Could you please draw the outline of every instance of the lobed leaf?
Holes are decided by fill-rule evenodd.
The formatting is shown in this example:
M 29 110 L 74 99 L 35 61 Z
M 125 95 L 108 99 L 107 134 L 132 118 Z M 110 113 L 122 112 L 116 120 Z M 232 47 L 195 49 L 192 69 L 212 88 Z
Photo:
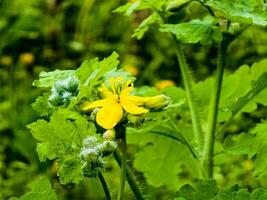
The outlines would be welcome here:
M 59 172 L 60 180 L 62 184 L 72 183 L 77 184 L 83 179 L 83 174 L 81 170 L 82 164 L 79 160 L 79 156 L 83 143 L 84 139 L 90 135 L 95 134 L 95 128 L 93 124 L 88 122 L 87 118 L 81 116 L 77 113 L 66 109 L 60 109 L 52 114 L 49 122 L 42 120 L 38 120 L 27 126 L 30 130 L 34 138 L 38 141 L 37 146 L 37 150 L 39 157 L 41 161 L 45 161 L 47 159 L 51 160 L 55 159 L 59 160 Z
M 9 199 L 11 200 L 57 200 L 57 197 L 55 192 L 51 185 L 50 181 L 46 177 L 42 177 L 33 183 L 32 187 L 32 191 L 24 195 L 19 198 L 13 197 Z
M 44 72 L 44 71 L 39 74 L 39 80 L 35 80 L 33 83 L 33 86 L 40 87 L 51 87 L 58 81 L 63 80 L 73 75 L 75 71 L 73 70 L 57 70 L 49 72 Z
M 220 42 L 222 39 L 222 34 L 218 26 L 216 26 L 210 21 L 204 20 L 206 21 L 195 20 L 191 20 L 193 21 L 176 24 L 165 24 L 161 25 L 160 30 L 162 32 L 169 32 L 175 35 L 178 41 L 182 43 L 187 43 L 192 44 L 199 43 L 204 44 L 208 44 L 214 41 L 215 42 Z
M 258 6 L 255 2 L 254 0 L 208 0 L 204 2 L 206 3 L 205 4 L 213 9 L 218 12 L 224 17 L 232 21 L 249 24 L 253 24 L 265 26 L 267 25 L 267 14 L 265 10 L 264 11 L 264 6 Z
M 239 188 L 238 186 L 234 186 L 228 189 L 220 189 L 217 185 L 215 181 L 216 180 L 208 179 L 206 180 L 201 180 L 196 183 L 194 187 L 188 184 L 181 187 L 177 193 L 176 196 L 175 200 L 229 200 L 264 200 L 267 196 L 267 190 L 259 188 L 250 193 L 248 189 L 244 188 Z

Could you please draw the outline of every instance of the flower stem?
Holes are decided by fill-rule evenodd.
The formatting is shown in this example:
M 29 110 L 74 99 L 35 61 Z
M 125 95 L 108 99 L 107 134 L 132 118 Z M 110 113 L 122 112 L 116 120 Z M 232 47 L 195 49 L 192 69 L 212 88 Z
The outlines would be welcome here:
M 175 38 L 176 44 L 176 53 L 177 57 L 180 67 L 183 79 L 184 86 L 186 91 L 186 95 L 190 111 L 192 122 L 194 134 L 197 144 L 199 154 L 202 150 L 203 142 L 203 138 L 201 125 L 200 123 L 198 111 L 197 111 L 194 99 L 193 91 L 192 86 L 192 82 L 193 82 L 190 75 L 188 66 L 186 60 L 181 44 L 178 43 Z
M 203 155 L 202 166 L 203 164 L 203 169 L 205 169 L 205 173 L 204 174 L 206 178 L 212 178 L 213 176 L 213 159 L 214 151 L 215 137 L 215 133 L 217 121 L 219 103 L 222 85 L 224 66 L 225 68 L 225 60 L 228 44 L 226 40 L 224 39 L 220 44 L 218 52 L 217 70 L 216 75 L 215 82 L 212 95 L 211 97 L 209 113 L 208 118 L 208 125 L 207 132 L 205 140 Z
M 100 171 L 98 174 L 98 177 L 101 183 L 105 194 L 106 200 L 111 200 L 111 197 L 108 186 L 102 173 Z
M 126 176 L 127 182 L 128 182 L 130 187 L 136 198 L 136 199 L 141 200 L 145 200 L 144 194 L 143 194 L 138 185 L 136 181 L 133 173 L 127 166 L 126 164 Z M 119 154 L 118 151 L 114 151 L 114 157 L 119 166 L 121 167 L 122 162 L 122 158 Z
M 125 132 L 122 132 L 121 137 L 121 148 L 122 152 L 121 167 L 121 172 L 120 185 L 120 189 L 118 195 L 118 200 L 122 200 L 123 198 L 123 196 L 125 185 L 126 170 L 127 164 L 127 160 L 126 143 L 126 136 Z

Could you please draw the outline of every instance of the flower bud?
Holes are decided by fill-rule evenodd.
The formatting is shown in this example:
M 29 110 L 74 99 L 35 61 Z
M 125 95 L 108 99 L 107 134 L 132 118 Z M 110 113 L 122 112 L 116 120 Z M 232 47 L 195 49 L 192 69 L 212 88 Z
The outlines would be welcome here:
M 103 154 L 103 156 L 107 156 L 111 154 L 117 147 L 118 146 L 116 142 L 109 140 L 105 141 L 102 143 L 101 151 Z
M 228 31 L 230 34 L 234 34 L 238 32 L 239 32 L 240 28 L 240 24 L 238 23 L 231 23 L 229 28 Z
M 115 130 L 113 129 L 109 129 L 105 131 L 103 135 L 103 139 L 106 140 L 113 140 L 115 138 L 116 134 Z
M 129 123 L 134 125 L 138 125 L 137 126 L 141 124 L 143 122 L 144 118 L 142 115 L 136 115 L 128 114 L 127 117 Z
M 74 94 L 77 93 L 78 89 L 79 81 L 76 77 L 71 77 L 68 81 L 68 86 L 67 84 L 68 90 L 69 91 Z
M 165 95 L 161 94 L 162 95 L 158 95 L 154 97 L 149 97 L 149 100 L 146 101 L 144 106 L 148 108 L 158 110 L 162 109 L 167 106 L 170 102 L 170 98 Z
M 48 100 L 53 106 L 57 106 L 61 105 L 63 101 L 62 97 L 56 94 L 52 94 L 49 98 Z

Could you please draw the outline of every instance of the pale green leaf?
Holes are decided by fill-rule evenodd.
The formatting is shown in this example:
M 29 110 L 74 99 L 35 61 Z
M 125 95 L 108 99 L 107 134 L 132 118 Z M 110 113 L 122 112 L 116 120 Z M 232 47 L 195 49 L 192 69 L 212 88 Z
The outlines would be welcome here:
M 160 30 L 162 32 L 169 32 L 175 35 L 178 41 L 182 43 L 186 43 L 193 44 L 197 43 L 208 44 L 212 42 L 220 42 L 222 39 L 222 34 L 218 26 L 215 26 L 212 21 L 208 20 L 203 21 L 197 20 L 191 20 L 193 21 L 176 24 L 165 24 L 161 25 Z
M 58 81 L 64 80 L 65 79 L 73 75 L 76 72 L 73 70 L 56 70 L 54 71 L 48 72 L 44 72 L 44 71 L 39 74 L 39 80 L 35 80 L 33 83 L 33 86 L 40 87 L 51 87 Z
M 205 3 L 206 5 L 211 7 L 213 9 L 218 12 L 224 17 L 232 21 L 243 23 L 251 24 L 253 23 L 254 24 L 266 26 L 267 24 L 267 14 L 262 5 L 260 8 L 256 7 L 255 2 L 254 0 L 207 0 Z

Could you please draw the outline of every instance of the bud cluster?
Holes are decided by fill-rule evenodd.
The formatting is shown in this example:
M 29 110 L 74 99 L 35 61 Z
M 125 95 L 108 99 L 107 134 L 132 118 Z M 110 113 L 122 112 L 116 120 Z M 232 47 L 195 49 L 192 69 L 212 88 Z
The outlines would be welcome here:
M 79 82 L 77 78 L 72 76 L 64 80 L 56 82 L 52 88 L 51 90 L 51 94 L 49 97 L 48 101 L 54 106 L 66 105 L 69 104 L 70 100 L 78 94 L 79 90 Z
M 109 140 L 103 140 L 102 138 L 95 136 L 88 136 L 84 141 L 83 147 L 80 153 L 80 157 L 83 163 L 83 171 L 85 176 L 90 177 L 96 177 L 99 171 L 105 167 L 105 162 L 104 157 L 109 155 L 117 148 L 117 144 L 115 141 Z

